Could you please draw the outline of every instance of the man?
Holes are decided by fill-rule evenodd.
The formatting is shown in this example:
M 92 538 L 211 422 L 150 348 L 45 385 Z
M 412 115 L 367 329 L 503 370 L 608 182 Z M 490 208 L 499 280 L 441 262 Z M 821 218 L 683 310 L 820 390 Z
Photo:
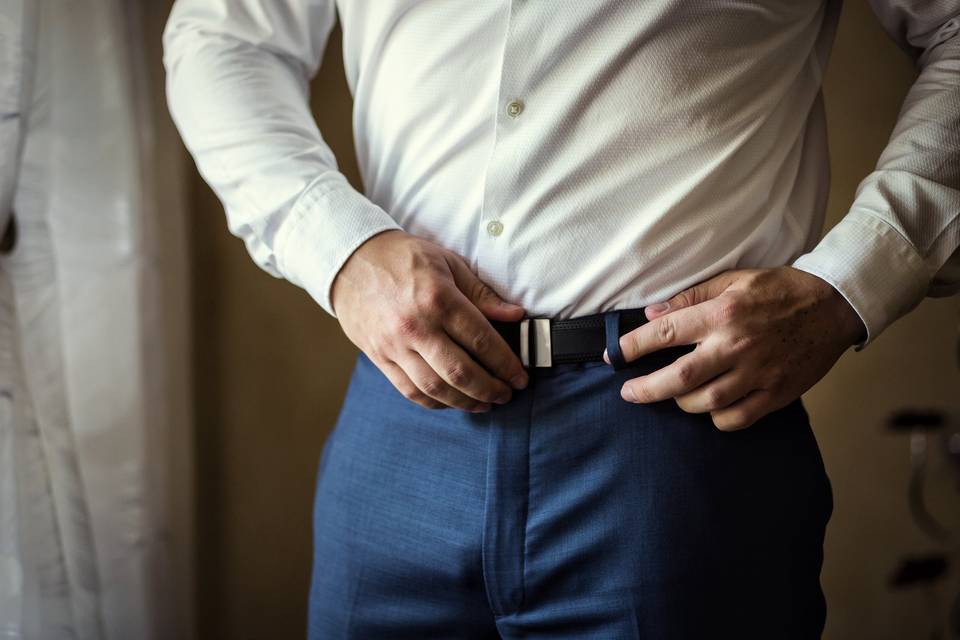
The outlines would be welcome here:
M 960 1 L 874 0 L 873 7 L 886 28 L 922 68 L 876 171 L 864 180 L 848 215 L 818 243 L 829 181 L 821 84 L 840 8 L 839 0 L 752 0 L 747 2 L 462 0 L 177 1 L 165 34 L 169 105 L 201 172 L 223 201 L 230 225 L 262 268 L 305 288 L 361 350 L 343 408 L 321 459 L 315 506 L 315 557 L 309 622 L 310 638 L 818 638 L 826 615 L 819 581 L 823 534 L 832 507 L 829 484 L 800 398 L 850 345 L 859 351 L 924 297 L 957 291 L 960 241 Z M 365 194 L 349 187 L 310 115 L 305 94 L 338 11 L 343 28 L 345 73 L 355 102 L 353 123 Z

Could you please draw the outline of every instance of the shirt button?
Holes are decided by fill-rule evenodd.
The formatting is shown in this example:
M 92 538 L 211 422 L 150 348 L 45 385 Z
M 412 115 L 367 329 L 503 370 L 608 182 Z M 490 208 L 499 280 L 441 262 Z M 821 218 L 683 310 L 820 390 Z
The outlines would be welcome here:
M 520 100 L 511 100 L 506 106 L 506 111 L 507 115 L 513 118 L 517 118 L 522 112 L 524 108 L 524 103 Z
M 503 229 L 503 225 L 500 221 L 496 220 L 491 220 L 486 227 L 488 233 L 492 236 L 498 236 L 502 233 Z

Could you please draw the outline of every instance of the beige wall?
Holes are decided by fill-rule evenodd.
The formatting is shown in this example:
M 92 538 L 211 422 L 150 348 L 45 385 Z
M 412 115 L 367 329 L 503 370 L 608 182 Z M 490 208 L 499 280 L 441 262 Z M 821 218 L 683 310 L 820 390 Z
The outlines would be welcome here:
M 955 356 L 960 298 L 929 299 L 882 334 L 876 342 L 859 353 L 848 351 L 829 374 L 804 397 L 833 483 L 836 508 L 828 532 L 823 580 L 829 603 L 827 639 L 923 639 L 928 603 L 923 592 L 892 593 L 884 586 L 900 555 L 935 549 L 910 522 L 906 494 L 909 460 L 908 438 L 886 433 L 881 425 L 892 409 L 908 406 L 945 408 L 960 414 L 960 379 Z M 900 104 L 915 75 L 908 58 L 888 39 L 862 0 L 847 2 L 824 91 L 827 103 L 833 179 L 827 225 L 835 224 L 852 201 L 857 183 L 873 168 L 893 126 Z M 939 514 L 960 513 L 957 494 L 948 495 L 948 476 L 939 471 L 934 481 L 941 497 Z M 956 594 L 957 580 L 952 579 L 952 591 L 942 592 Z
M 311 505 L 315 470 L 323 440 L 335 419 L 355 352 L 335 323 L 300 290 L 265 274 L 253 265 L 239 240 L 229 235 L 219 203 L 194 175 L 190 214 L 195 354 L 194 358 L 198 496 L 198 613 L 202 638 L 278 640 L 303 637 L 310 563 Z M 830 604 L 826 637 L 833 640 L 852 638 L 895 639 L 919 637 L 927 605 L 921 594 L 891 594 L 884 584 L 899 555 L 931 547 L 909 522 L 905 499 L 908 447 L 904 437 L 887 435 L 880 425 L 890 409 L 904 405 L 932 405 L 960 410 L 960 379 L 951 357 L 956 335 L 958 299 L 928 301 L 861 353 L 848 352 L 830 374 L 805 397 L 834 486 L 836 505 L 827 540 L 824 582 Z M 888 135 L 912 74 L 909 62 L 886 37 L 861 1 L 848 1 L 826 86 L 834 175 L 829 224 L 833 224 L 849 204 L 858 181 L 870 171 Z M 352 155 L 349 96 L 342 78 L 339 31 L 333 37 L 322 72 L 314 86 L 322 130 L 354 184 L 359 185 Z

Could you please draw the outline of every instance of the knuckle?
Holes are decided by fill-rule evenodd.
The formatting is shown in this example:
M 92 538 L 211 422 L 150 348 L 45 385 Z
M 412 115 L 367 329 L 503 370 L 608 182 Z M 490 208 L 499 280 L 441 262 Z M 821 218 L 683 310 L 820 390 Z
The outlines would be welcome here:
M 399 314 L 390 321 L 390 328 L 392 333 L 397 336 L 405 338 L 410 338 L 419 336 L 421 331 L 421 327 L 419 318 L 412 314 Z
M 433 377 L 425 380 L 421 383 L 421 389 L 423 393 L 431 397 L 437 397 L 444 389 L 445 383 L 437 377 Z
M 450 383 L 456 387 L 462 387 L 470 382 L 471 376 L 463 366 L 459 365 L 452 365 L 446 372 L 446 376 Z
M 663 316 L 658 322 L 656 332 L 657 338 L 661 344 L 669 344 L 674 340 L 676 333 L 675 322 L 668 316 Z
M 474 281 L 468 294 L 471 299 L 477 301 L 485 300 L 490 297 L 496 297 L 496 295 L 492 289 L 485 283 L 478 279 Z
M 689 385 L 694 381 L 695 375 L 695 370 L 691 363 L 687 362 L 680 362 L 677 367 L 677 376 L 680 382 L 684 385 Z
M 646 403 L 651 401 L 651 397 L 644 385 L 629 384 L 628 388 L 639 403 Z
M 741 305 L 739 299 L 734 296 L 728 295 L 722 295 L 717 298 L 717 304 L 714 313 L 714 318 L 718 324 L 728 324 L 739 314 Z
M 746 269 L 748 270 L 743 270 L 739 276 L 739 280 L 748 288 L 754 287 L 762 282 L 767 275 L 764 270 L 756 269 Z
M 458 282 L 457 285 L 462 294 L 468 298 L 471 302 L 475 303 L 481 300 L 486 294 L 485 290 L 486 288 L 484 283 L 475 277 L 471 277 L 465 282 Z M 467 268 L 468 271 L 472 272 L 468 266 Z
M 708 387 L 705 391 L 705 400 L 706 404 L 710 410 L 713 410 L 721 408 L 726 405 L 724 404 L 726 394 L 716 387 Z
M 484 332 L 474 336 L 471 341 L 471 346 L 472 352 L 478 355 L 486 354 L 491 349 L 491 340 L 489 334 Z
M 732 352 L 737 353 L 742 353 L 751 349 L 756 343 L 756 339 L 754 336 L 747 334 L 735 335 L 729 339 L 729 347 Z
M 691 290 L 687 290 L 677 294 L 670 302 L 672 308 L 676 308 L 677 304 L 686 307 L 693 306 L 697 303 L 695 291 Z
M 420 291 L 416 297 L 416 301 L 418 308 L 428 311 L 439 311 L 444 309 L 446 298 L 445 292 L 440 286 L 429 286 Z

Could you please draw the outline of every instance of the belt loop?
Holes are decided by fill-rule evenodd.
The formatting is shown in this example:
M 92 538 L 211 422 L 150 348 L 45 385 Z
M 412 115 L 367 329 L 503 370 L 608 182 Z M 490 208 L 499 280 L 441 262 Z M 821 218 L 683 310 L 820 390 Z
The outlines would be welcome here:
M 620 311 L 610 311 L 605 314 L 605 338 L 607 354 L 611 364 L 614 370 L 624 369 L 627 365 L 622 353 L 619 342 L 620 334 L 619 328 L 620 324 Z

